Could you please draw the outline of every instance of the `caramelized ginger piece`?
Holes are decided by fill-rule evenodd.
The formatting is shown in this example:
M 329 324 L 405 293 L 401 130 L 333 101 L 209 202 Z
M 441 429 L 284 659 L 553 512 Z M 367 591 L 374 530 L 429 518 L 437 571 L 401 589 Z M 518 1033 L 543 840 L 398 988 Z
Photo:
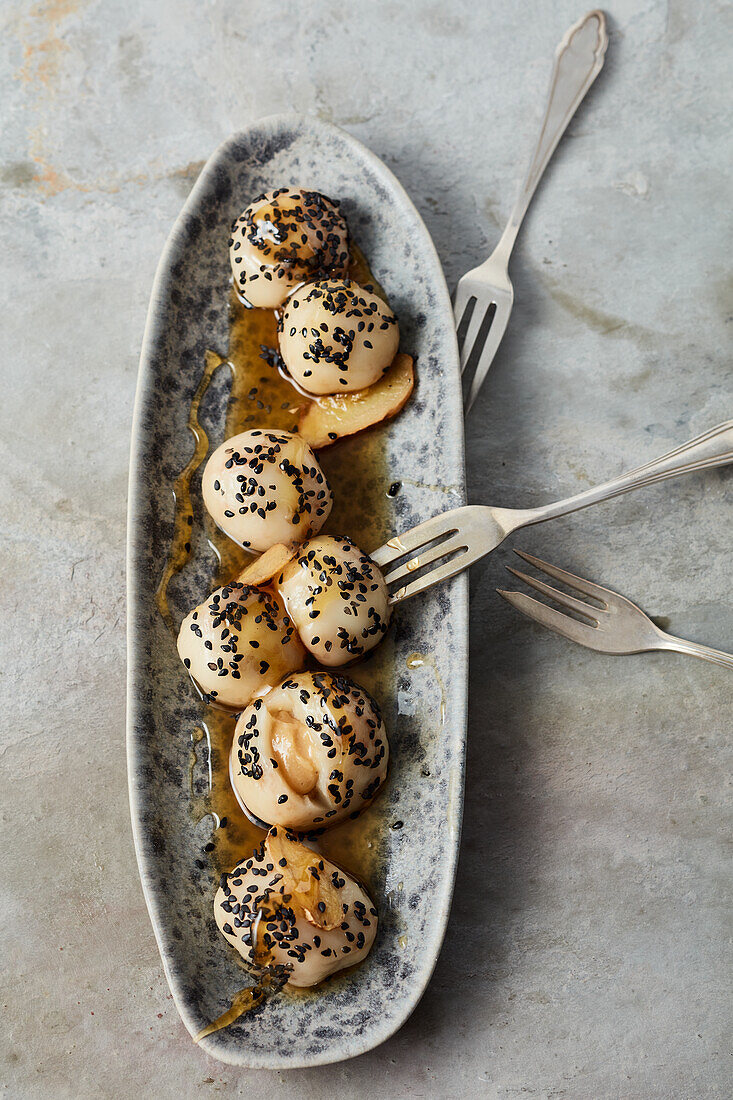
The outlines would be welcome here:
M 343 909 L 338 890 L 332 885 L 323 857 L 299 842 L 293 835 L 281 827 L 275 827 L 269 832 L 265 841 L 265 847 L 270 858 L 283 875 L 282 886 L 283 893 L 291 895 L 292 899 L 302 908 L 305 918 L 314 926 L 327 931 L 332 930 L 340 925 L 343 919 Z
M 288 546 L 282 543 L 278 543 L 273 545 L 253 561 L 237 576 L 236 580 L 244 584 L 255 587 L 264 585 L 280 572 L 291 558 L 295 555 L 299 548 L 298 544 Z
M 315 398 L 301 414 L 298 430 L 300 436 L 314 449 L 321 449 L 333 443 L 340 438 L 351 435 L 393 417 L 403 408 L 413 391 L 415 379 L 413 357 L 399 352 L 381 379 L 365 389 L 349 393 L 331 395 Z

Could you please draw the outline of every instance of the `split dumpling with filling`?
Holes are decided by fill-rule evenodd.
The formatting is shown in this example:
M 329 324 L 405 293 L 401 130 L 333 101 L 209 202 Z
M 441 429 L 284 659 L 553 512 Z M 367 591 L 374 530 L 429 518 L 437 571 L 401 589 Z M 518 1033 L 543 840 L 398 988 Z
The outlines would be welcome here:
M 305 542 L 297 555 L 289 561 L 277 578 L 277 586 L 303 643 L 322 665 L 332 667 L 345 665 L 362 656 L 379 643 L 388 628 L 391 610 L 386 583 L 379 567 L 347 537 L 318 536 Z
M 291 432 L 262 429 L 252 429 L 225 440 L 208 459 L 202 478 L 202 492 L 205 505 L 215 523 L 230 538 L 245 549 L 259 553 L 278 543 L 288 544 L 302 542 L 319 531 L 330 513 L 333 501 L 332 491 L 311 448 L 303 439 Z
M 286 674 L 303 668 L 306 656 L 293 622 L 276 593 L 234 581 L 217 589 L 186 616 L 181 625 L 177 642 L 180 657 L 207 702 L 241 710 L 256 696 L 279 682 Z
M 259 970 L 266 965 L 289 968 L 288 984 L 295 987 L 314 986 L 338 971 L 361 962 L 369 952 L 377 931 L 377 911 L 365 890 L 350 874 L 301 843 L 284 829 L 275 827 L 268 834 L 261 849 L 221 878 L 214 905 L 216 923 L 222 933 L 248 964 Z
M 254 307 L 276 308 L 282 304 L 292 290 L 302 282 L 346 273 L 349 265 L 348 228 L 336 202 L 317 191 L 284 187 L 256 198 L 234 222 L 229 241 L 229 251 L 233 277 L 239 293 Z
M 261 698 L 255 699 L 238 718 L 231 750 L 230 777 L 239 803 L 262 821 L 302 831 L 332 825 L 361 811 L 375 796 L 386 778 L 389 755 L 387 736 L 377 702 L 362 688 L 346 676 L 322 672 L 305 672 L 288 677 Z

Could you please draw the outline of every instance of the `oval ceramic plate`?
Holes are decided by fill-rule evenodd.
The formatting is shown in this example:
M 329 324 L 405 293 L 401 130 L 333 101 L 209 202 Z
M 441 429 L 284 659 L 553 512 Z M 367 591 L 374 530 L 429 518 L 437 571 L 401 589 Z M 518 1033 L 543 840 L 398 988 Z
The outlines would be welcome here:
M 261 120 L 222 145 L 206 165 L 172 231 L 158 269 L 150 305 L 141 360 L 132 439 L 128 548 L 128 760 L 132 822 L 143 888 L 169 984 L 184 1023 L 192 1036 L 223 1012 L 246 982 L 236 955 L 215 929 L 212 906 L 217 874 L 202 853 L 214 825 L 210 817 L 197 822 L 191 812 L 191 770 L 208 766 L 205 758 L 191 758 L 191 737 L 204 712 L 179 663 L 173 638 L 156 609 L 155 590 L 167 558 L 173 525 L 172 482 L 191 457 L 193 446 L 186 422 L 208 348 L 227 352 L 229 271 L 227 242 L 230 224 L 254 195 L 284 185 L 308 185 L 340 199 L 351 229 L 401 319 L 402 347 L 417 359 L 418 387 L 401 415 L 381 429 L 389 479 L 403 484 L 386 514 L 384 537 L 464 501 L 463 428 L 458 360 L 451 307 L 439 260 L 423 222 L 397 180 L 377 158 L 345 132 L 325 124 L 293 116 Z M 467 585 L 465 575 L 397 608 L 391 632 L 390 659 L 378 692 L 390 733 L 393 764 L 378 808 L 385 825 L 375 843 L 374 873 L 369 884 L 380 913 L 379 936 L 366 963 L 307 997 L 282 996 L 201 1041 L 202 1049 L 224 1062 L 252 1067 L 297 1068 L 353 1057 L 383 1042 L 407 1019 L 425 989 L 440 950 L 450 906 L 459 841 L 463 791 L 467 665 Z M 172 601 L 179 616 L 211 588 L 212 565 L 205 553 L 196 553 L 176 582 Z M 212 446 L 221 438 L 225 397 L 213 387 L 207 417 Z M 194 539 L 200 535 L 201 504 L 194 485 Z

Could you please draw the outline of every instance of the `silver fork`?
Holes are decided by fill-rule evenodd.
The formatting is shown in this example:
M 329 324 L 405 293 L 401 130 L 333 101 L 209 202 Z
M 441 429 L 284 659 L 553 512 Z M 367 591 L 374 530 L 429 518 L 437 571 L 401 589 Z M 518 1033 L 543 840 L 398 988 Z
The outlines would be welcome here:
M 663 631 L 637 606 L 620 594 L 584 579 L 516 549 L 516 554 L 540 571 L 600 604 L 595 606 L 555 588 L 538 579 L 510 567 L 508 571 L 534 589 L 554 602 L 583 617 L 586 621 L 579 621 L 521 592 L 497 589 L 498 593 L 519 611 L 548 628 L 570 640 L 602 653 L 618 655 L 632 654 L 654 650 L 669 650 L 695 656 L 733 669 L 733 656 L 700 644 L 673 636 Z
M 462 571 L 495 548 L 512 532 L 520 528 L 570 513 L 629 491 L 680 475 L 727 464 L 733 461 L 733 419 L 713 428 L 656 460 L 603 484 L 566 499 L 533 509 L 511 509 L 472 505 L 453 509 L 424 522 L 388 541 L 370 556 L 383 570 L 393 604 L 409 598 Z
M 513 287 L 508 275 L 508 263 L 518 231 L 539 181 L 565 129 L 602 67 L 608 42 L 605 18 L 601 11 L 591 11 L 568 30 L 557 48 L 546 109 L 535 153 L 506 228 L 494 252 L 483 264 L 463 275 L 455 291 L 454 306 L 464 379 L 465 411 L 469 411 L 486 375 L 505 331 L 513 305 Z

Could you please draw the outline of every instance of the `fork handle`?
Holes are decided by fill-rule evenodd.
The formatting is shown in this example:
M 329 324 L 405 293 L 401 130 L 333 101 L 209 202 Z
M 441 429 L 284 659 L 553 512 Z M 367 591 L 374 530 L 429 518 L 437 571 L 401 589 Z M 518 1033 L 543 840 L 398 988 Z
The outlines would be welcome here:
M 536 148 L 526 176 L 507 225 L 495 253 L 503 253 L 507 261 L 523 219 L 538 183 L 558 143 L 575 112 L 603 65 L 608 41 L 605 17 L 602 11 L 596 10 L 586 14 L 568 30 L 557 48 L 546 109 Z
M 564 515 L 596 503 L 607 500 L 634 489 L 641 488 L 683 474 L 724 465 L 733 461 L 733 420 L 729 420 L 715 427 L 657 459 L 610 481 L 569 498 L 537 508 L 513 513 L 512 529 Z
M 733 655 L 726 653 L 698 643 L 660 632 L 661 638 L 658 648 L 698 657 L 724 667 L 733 668 Z

